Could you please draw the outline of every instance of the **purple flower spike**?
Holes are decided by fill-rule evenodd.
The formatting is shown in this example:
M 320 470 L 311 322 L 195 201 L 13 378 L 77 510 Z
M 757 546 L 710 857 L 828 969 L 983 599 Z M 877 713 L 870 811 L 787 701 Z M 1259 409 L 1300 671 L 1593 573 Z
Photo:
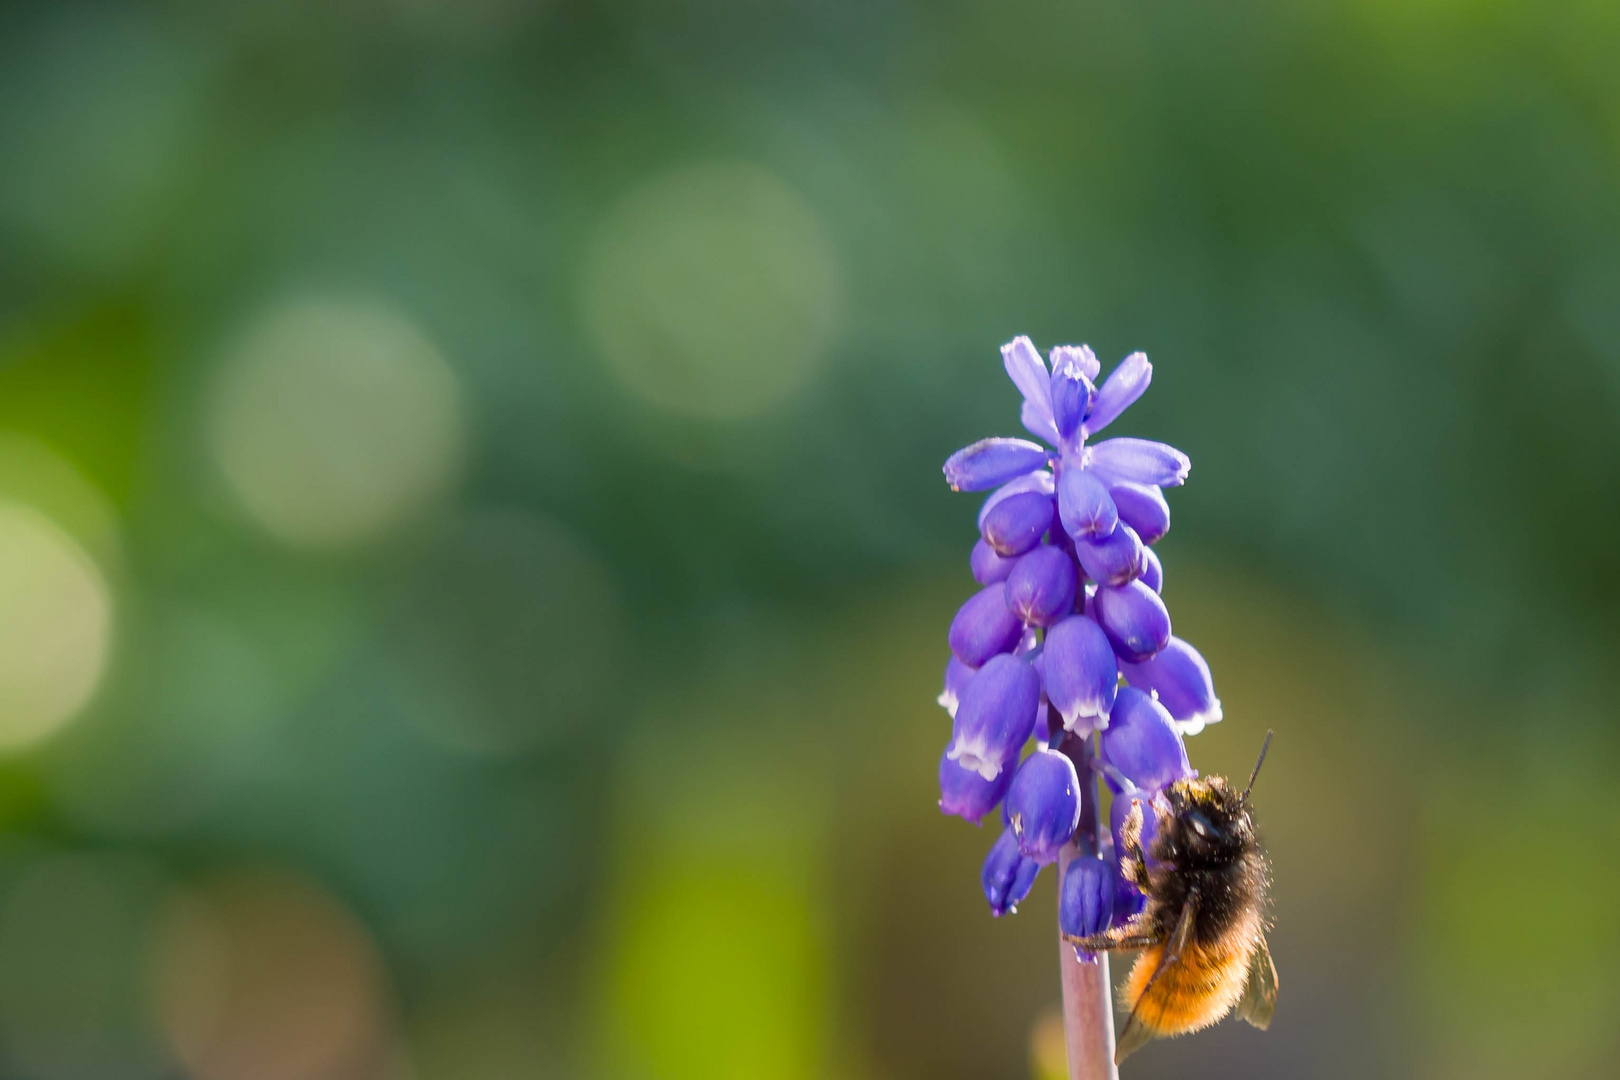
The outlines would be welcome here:
M 1099 586 L 1092 599 L 1095 616 L 1118 657 L 1125 662 L 1139 663 L 1154 655 L 1168 643 L 1171 635 L 1171 626 L 1169 614 L 1162 600 L 1147 584 L 1138 579 L 1120 587 Z
M 1184 483 L 1190 470 L 1190 459 L 1180 451 L 1163 443 L 1134 438 L 1114 438 L 1088 448 L 1087 465 L 1106 475 L 1113 481 L 1124 481 L 1149 485 L 1175 487 Z
M 948 644 L 954 656 L 963 664 L 975 668 L 983 666 L 991 657 L 1009 652 L 1017 646 L 1022 636 L 1023 628 L 1020 619 L 1006 607 L 1004 585 L 994 583 L 973 596 L 960 608 L 951 625 L 948 635 Z
M 1059 896 L 1059 923 L 1062 934 L 1076 937 L 1087 937 L 1104 932 L 1112 926 L 1117 875 L 1110 863 L 1096 856 L 1075 857 L 1063 870 Z M 1076 949 L 1076 956 L 1083 963 L 1093 964 L 1097 962 L 1095 954 Z
M 959 817 L 976 824 L 1002 801 L 1013 778 L 1012 770 L 1004 769 L 993 780 L 986 780 L 976 772 L 962 767 L 942 754 L 939 765 L 938 776 L 941 795 L 939 805 L 942 813 Z
M 1059 852 L 1072 836 L 1078 824 L 1080 813 L 1079 782 L 1074 764 L 1067 755 L 1048 749 L 1035 751 L 1020 765 L 1006 794 L 1005 814 L 1023 855 L 1043 865 L 1056 861 Z
M 1142 569 L 1139 579 L 1156 593 L 1162 596 L 1163 576 L 1162 562 L 1152 548 L 1144 547 L 1142 551 Z
M 1004 654 L 991 658 L 973 678 L 962 693 L 953 723 L 953 739 L 946 756 L 964 768 L 974 770 L 986 780 L 993 780 L 1017 759 L 1018 753 L 1033 732 L 1040 696 L 1040 681 L 1031 665 L 1022 658 Z
M 1098 392 L 1091 413 L 1084 425 L 1088 436 L 1101 431 L 1142 395 L 1151 381 L 1152 366 L 1144 352 L 1135 352 L 1126 357 L 1113 371 Z
M 954 720 L 960 697 L 968 682 L 976 672 L 975 668 L 969 667 L 952 655 L 948 661 L 945 669 L 943 688 L 937 700 Z
M 1155 486 L 1120 481 L 1108 489 L 1120 519 L 1135 529 L 1144 544 L 1154 544 L 1166 534 L 1170 526 L 1170 508 L 1160 489 Z
M 1113 534 L 1120 519 L 1116 506 L 1108 490 L 1097 476 L 1067 461 L 1057 476 L 1056 489 L 1061 524 L 1066 532 L 1077 539 L 1104 539 Z
M 1129 526 L 1120 524 L 1110 536 L 1099 538 L 1075 538 L 1076 556 L 1089 578 L 1101 585 L 1124 585 L 1138 577 L 1142 573 L 1144 549 L 1136 533 Z
M 994 506 L 986 516 L 982 524 L 983 538 L 999 554 L 1005 556 L 1021 555 L 1035 547 L 1054 522 L 1054 509 L 1051 497 L 1035 492 L 1025 492 L 1010 496 Z
M 1011 438 L 986 438 L 952 454 L 943 467 L 944 475 L 953 491 L 979 491 L 994 488 L 1042 467 L 1047 460 L 1048 452 L 1044 447 L 1026 440 Z
M 982 505 L 977 518 L 978 526 L 982 532 L 986 518 L 993 508 L 1002 501 L 1014 495 L 1032 490 L 1052 497 L 1055 491 L 1053 474 L 1043 468 L 1008 482 L 990 494 Z
M 981 884 L 993 915 L 997 917 L 1016 913 L 1017 906 L 1028 894 L 1041 868 L 1040 864 L 1021 855 L 1011 829 L 1006 829 L 999 837 L 987 855 L 981 875 Z
M 1187 778 L 1193 775 L 1182 739 L 1168 711 L 1145 692 L 1130 686 L 1120 688 L 1108 728 L 1101 735 L 1101 758 L 1139 788 L 1156 791 L 1179 779 Z M 1144 814 L 1151 813 L 1151 809 L 1144 806 Z
M 1083 359 L 1074 347 L 1057 347 L 1052 350 L 1052 372 L 1049 384 L 1049 392 L 1056 429 L 1061 441 L 1066 445 L 1073 443 L 1082 423 L 1091 410 L 1095 390 L 1090 377 L 1086 374 Z M 1079 349 L 1089 356 L 1090 350 L 1082 345 Z M 1095 356 L 1090 356 L 1091 363 L 1095 366 Z
M 1047 697 L 1060 716 L 1065 729 L 1084 735 L 1107 726 L 1108 716 L 1114 705 L 1118 686 L 1118 670 L 1114 652 L 1102 629 L 1091 619 L 1079 614 L 1059 622 L 1048 631 L 1043 652 L 1042 675 Z
M 985 586 L 1004 581 L 1011 572 L 1018 559 L 1001 556 L 982 538 L 975 543 L 970 556 L 970 568 L 975 579 L 978 583 Z
M 1078 582 L 1074 562 L 1066 551 L 1052 546 L 1040 546 L 1019 558 L 1005 585 L 1007 607 L 1024 622 L 1036 626 L 1047 627 L 1072 613 Z
M 1051 369 L 1054 373 L 1064 369 L 1072 369 L 1084 377 L 1088 382 L 1095 383 L 1100 370 L 1100 363 L 1092 350 L 1087 345 L 1061 345 L 1052 347 L 1049 356 Z
M 1222 717 L 1221 703 L 1215 694 L 1209 667 L 1197 650 L 1183 640 L 1172 636 L 1167 645 L 1150 659 L 1142 663 L 1122 665 L 1122 670 L 1131 685 L 1154 694 L 1176 723 L 1183 735 L 1197 734 L 1209 723 L 1218 722 Z

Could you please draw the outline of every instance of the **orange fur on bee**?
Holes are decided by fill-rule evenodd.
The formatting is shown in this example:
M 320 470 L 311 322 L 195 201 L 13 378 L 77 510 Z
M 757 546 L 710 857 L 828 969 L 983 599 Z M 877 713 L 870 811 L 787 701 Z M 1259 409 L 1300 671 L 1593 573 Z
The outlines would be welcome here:
M 1164 946 L 1150 946 L 1139 955 L 1124 987 L 1124 1001 L 1140 1021 L 1157 1035 L 1170 1036 L 1191 1032 L 1212 1025 L 1226 1015 L 1243 996 L 1249 966 L 1261 931 L 1257 911 L 1218 940 L 1210 943 L 1189 942 L 1178 962 L 1167 967 L 1148 992 L 1147 1000 L 1138 1004 L 1160 960 Z

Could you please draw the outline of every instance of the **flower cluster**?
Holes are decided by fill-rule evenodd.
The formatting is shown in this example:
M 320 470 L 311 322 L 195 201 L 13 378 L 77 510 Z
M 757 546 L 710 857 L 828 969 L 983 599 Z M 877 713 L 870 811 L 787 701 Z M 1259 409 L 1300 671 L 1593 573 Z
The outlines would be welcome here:
M 945 462 L 944 475 L 954 491 L 992 491 L 978 514 L 980 536 L 969 561 L 980 590 L 959 609 L 948 632 L 950 652 L 939 702 L 953 718 L 952 738 L 938 765 L 942 812 L 977 822 L 1000 804 L 1004 829 L 984 862 L 982 885 L 994 915 L 1012 912 L 1077 831 L 1082 813 L 1082 770 L 1102 772 L 1113 791 L 1146 798 L 1177 779 L 1193 775 L 1182 740 L 1222 717 L 1207 664 L 1194 648 L 1174 635 L 1163 599 L 1164 572 L 1152 547 L 1170 528 L 1170 511 L 1162 489 L 1183 484 L 1191 464 L 1183 453 L 1162 443 L 1124 437 L 1089 443 L 1146 390 L 1153 370 L 1144 353 L 1132 353 L 1098 386 L 1099 363 L 1087 346 L 1055 346 L 1048 368 L 1028 337 L 1018 337 L 1001 349 L 1006 371 L 1023 396 L 1022 424 L 1047 445 L 1016 438 L 989 438 L 962 449 Z M 1060 884 L 1060 919 L 1066 933 L 1085 937 L 1139 910 L 1142 897 L 1119 876 L 1105 844 L 1099 853 L 1070 859 Z M 1132 798 L 1114 798 L 1111 816 L 1115 842 Z M 1152 813 L 1145 815 L 1144 843 L 1151 833 Z

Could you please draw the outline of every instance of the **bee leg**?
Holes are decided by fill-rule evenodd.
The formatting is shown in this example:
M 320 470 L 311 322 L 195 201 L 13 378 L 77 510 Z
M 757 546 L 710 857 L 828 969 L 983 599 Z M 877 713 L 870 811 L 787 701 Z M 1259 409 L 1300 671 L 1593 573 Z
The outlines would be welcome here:
M 1063 935 L 1064 940 L 1087 952 L 1098 952 L 1139 949 L 1162 943 L 1164 939 L 1155 929 L 1136 920 L 1089 937 L 1078 937 L 1070 935 Z
M 1143 818 L 1141 802 L 1134 800 L 1121 829 L 1120 836 L 1122 850 L 1119 854 L 1120 871 L 1125 880 L 1145 892 L 1149 883 L 1144 853 L 1140 841 Z

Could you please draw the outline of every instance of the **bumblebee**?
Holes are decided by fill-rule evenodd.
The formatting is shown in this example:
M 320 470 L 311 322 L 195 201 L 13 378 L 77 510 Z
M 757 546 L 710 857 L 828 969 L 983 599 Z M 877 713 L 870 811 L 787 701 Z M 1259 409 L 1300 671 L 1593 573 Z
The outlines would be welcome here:
M 1122 1004 L 1131 1012 L 1117 1039 L 1116 1064 L 1153 1038 L 1179 1035 L 1210 1026 L 1232 1011 L 1256 1027 L 1267 1029 L 1274 1011 L 1278 982 L 1265 937 L 1264 909 L 1270 868 L 1252 827 L 1250 792 L 1271 739 L 1269 732 L 1248 786 L 1238 793 L 1220 776 L 1177 781 L 1150 800 L 1158 832 L 1151 844 L 1151 869 L 1140 842 L 1144 804 L 1134 801 L 1121 832 L 1121 873 L 1148 897 L 1143 911 L 1123 925 L 1089 937 L 1067 939 L 1087 952 L 1142 949 L 1122 989 Z

